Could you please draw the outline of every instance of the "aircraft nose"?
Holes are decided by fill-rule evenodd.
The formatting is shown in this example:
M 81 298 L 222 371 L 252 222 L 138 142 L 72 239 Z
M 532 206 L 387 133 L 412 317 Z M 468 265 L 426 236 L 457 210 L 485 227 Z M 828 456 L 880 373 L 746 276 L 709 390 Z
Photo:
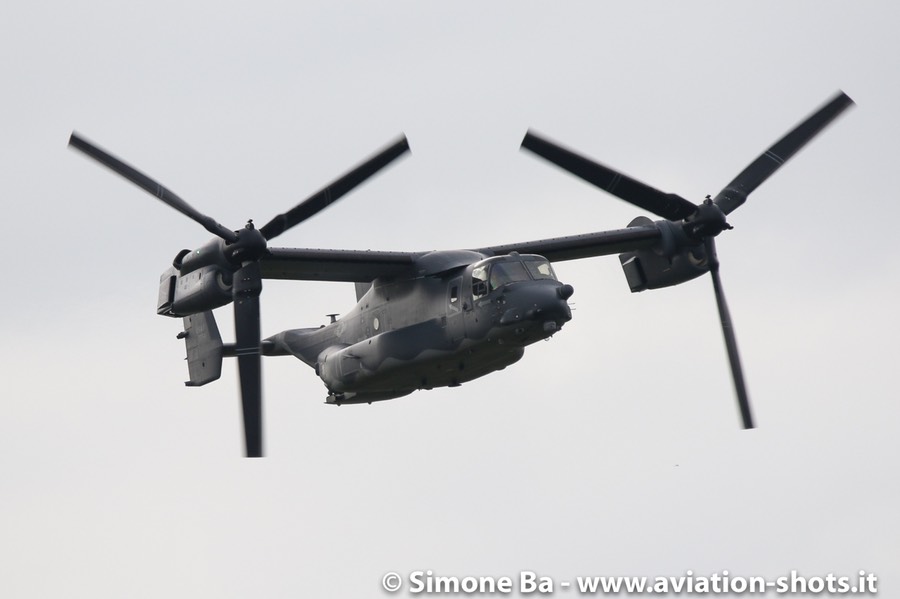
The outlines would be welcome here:
M 566 300 L 572 296 L 574 292 L 573 286 L 569 284 L 564 284 L 556 289 L 558 295 L 562 300 Z
M 553 286 L 542 284 L 536 284 L 520 288 L 507 294 L 507 303 L 510 307 L 506 310 L 501 319 L 500 324 L 505 325 L 523 321 L 552 322 L 556 325 L 553 330 L 572 319 L 571 310 L 566 301 L 574 292 L 572 285 Z
M 526 311 L 526 317 L 534 320 L 553 321 L 557 321 L 560 325 L 572 319 L 571 310 L 566 300 L 575 292 L 571 285 L 565 285 L 555 289 L 554 294 L 544 294 L 534 302 L 533 307 Z

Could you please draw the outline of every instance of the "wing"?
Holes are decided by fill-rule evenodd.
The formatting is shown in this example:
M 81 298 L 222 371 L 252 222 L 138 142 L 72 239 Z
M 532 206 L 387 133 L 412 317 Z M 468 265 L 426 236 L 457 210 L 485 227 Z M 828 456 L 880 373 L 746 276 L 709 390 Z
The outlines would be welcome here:
M 620 253 L 650 247 L 661 240 L 660 230 L 654 225 L 643 225 L 621 229 L 548 239 L 486 247 L 474 250 L 489 255 L 497 255 L 508 254 L 514 251 L 523 254 L 538 254 L 553 262 L 579 259 Z
M 276 248 L 270 248 L 268 254 L 260 259 L 262 278 L 273 279 L 357 282 L 370 282 L 377 277 L 399 276 L 412 272 L 415 261 L 422 253 L 377 251 Z
M 614 254 L 649 247 L 660 241 L 661 233 L 655 225 L 643 225 L 621 229 L 548 239 L 483 247 L 472 250 L 440 252 L 400 252 L 386 251 L 270 248 L 267 255 L 260 259 L 262 278 L 270 279 L 352 282 L 369 282 L 378 277 L 420 276 L 423 266 L 430 272 L 458 264 L 461 259 L 465 263 L 477 260 L 477 254 L 488 256 L 508 254 L 512 252 L 541 255 L 554 262 Z M 448 260 L 434 261 L 434 254 L 449 256 Z

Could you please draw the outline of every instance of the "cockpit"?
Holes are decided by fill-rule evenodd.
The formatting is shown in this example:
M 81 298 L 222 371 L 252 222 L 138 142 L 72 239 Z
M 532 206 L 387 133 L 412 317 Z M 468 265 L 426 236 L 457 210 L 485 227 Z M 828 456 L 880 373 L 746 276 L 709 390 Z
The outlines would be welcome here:
M 537 255 L 517 255 L 512 255 L 489 258 L 476 264 L 472 271 L 473 299 L 478 299 L 497 289 L 510 284 L 523 281 L 548 279 L 556 281 L 557 279 L 552 267 L 547 259 Z

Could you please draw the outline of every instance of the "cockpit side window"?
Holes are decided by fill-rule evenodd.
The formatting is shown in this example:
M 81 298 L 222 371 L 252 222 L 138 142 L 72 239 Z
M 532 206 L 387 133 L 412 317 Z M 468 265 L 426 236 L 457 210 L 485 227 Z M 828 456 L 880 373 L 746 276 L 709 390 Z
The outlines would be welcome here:
M 480 266 L 473 269 L 472 274 L 472 286 L 473 299 L 477 299 L 487 294 L 488 292 L 487 281 L 488 273 L 487 275 L 488 267 L 486 266 Z

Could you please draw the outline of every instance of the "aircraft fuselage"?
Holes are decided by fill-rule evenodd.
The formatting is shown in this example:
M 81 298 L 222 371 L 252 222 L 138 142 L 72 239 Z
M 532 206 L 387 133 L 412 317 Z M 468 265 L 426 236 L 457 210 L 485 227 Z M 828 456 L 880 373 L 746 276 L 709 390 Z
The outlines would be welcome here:
M 403 279 L 376 279 L 354 308 L 335 322 L 317 329 L 301 329 L 285 331 L 271 338 L 277 353 L 294 355 L 314 368 L 327 387 L 329 404 L 366 403 L 403 396 L 416 390 L 458 385 L 506 367 L 521 358 L 527 345 L 550 337 L 572 318 L 567 301 L 574 289 L 557 281 L 547 260 L 539 256 L 514 254 L 484 259 L 477 262 L 438 273 Z

